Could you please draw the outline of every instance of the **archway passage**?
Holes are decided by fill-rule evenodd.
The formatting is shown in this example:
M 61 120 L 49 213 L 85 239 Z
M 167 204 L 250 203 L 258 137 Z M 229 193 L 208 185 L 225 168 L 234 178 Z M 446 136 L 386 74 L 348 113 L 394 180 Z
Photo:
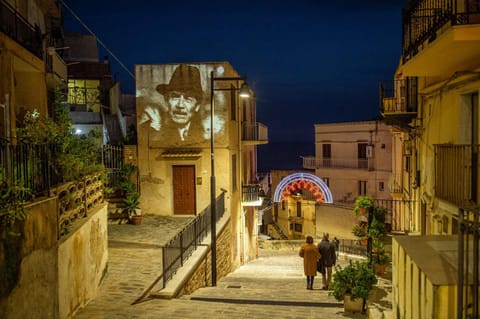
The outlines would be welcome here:
M 306 190 L 310 191 L 313 195 L 317 203 L 333 203 L 332 196 L 330 190 L 323 180 L 316 176 L 312 174 L 306 173 L 295 173 L 288 176 L 281 181 L 278 185 L 275 190 L 274 197 L 274 202 L 280 202 L 287 199 L 291 195 L 295 195 L 297 191 Z

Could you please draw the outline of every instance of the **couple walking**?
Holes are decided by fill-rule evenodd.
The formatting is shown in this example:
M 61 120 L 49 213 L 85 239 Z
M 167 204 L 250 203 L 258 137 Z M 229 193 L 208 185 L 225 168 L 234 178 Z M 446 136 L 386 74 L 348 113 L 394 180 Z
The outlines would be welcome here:
M 323 290 L 328 290 L 332 276 L 332 268 L 336 263 L 336 252 L 335 245 L 329 241 L 329 233 L 324 233 L 321 241 L 317 246 L 313 242 L 313 236 L 306 236 L 306 243 L 300 248 L 299 256 L 303 258 L 304 266 L 304 273 L 307 278 L 307 289 L 313 290 L 313 282 L 318 270 L 322 275 Z

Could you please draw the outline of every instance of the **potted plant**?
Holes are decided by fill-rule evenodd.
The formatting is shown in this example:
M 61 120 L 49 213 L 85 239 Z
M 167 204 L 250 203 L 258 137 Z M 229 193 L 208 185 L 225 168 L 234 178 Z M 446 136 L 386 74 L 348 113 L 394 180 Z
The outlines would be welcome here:
M 362 312 L 364 301 L 368 298 L 369 294 L 373 287 L 377 283 L 377 279 L 372 270 L 366 262 L 354 261 L 350 260 L 348 265 L 344 267 L 340 265 L 335 265 L 335 272 L 333 275 L 333 281 L 331 287 L 333 291 L 330 293 L 339 301 L 344 301 L 344 310 L 351 312 Z
M 374 216 L 371 223 L 369 228 L 368 229 L 368 235 L 372 237 L 374 240 L 382 237 L 387 234 L 386 230 L 385 225 L 384 223 L 380 221 Z
M 128 193 L 126 197 L 123 201 L 126 213 L 128 214 L 129 220 L 131 224 L 137 225 L 141 223 L 142 217 L 140 207 L 140 196 L 137 192 Z
M 371 261 L 373 266 L 374 272 L 377 275 L 383 276 L 385 273 L 387 265 L 389 265 L 391 261 L 389 254 L 385 251 L 384 244 L 383 242 L 379 240 L 375 240 L 373 243 L 372 257 Z
M 361 195 L 356 198 L 353 211 L 354 214 L 357 215 L 360 213 L 363 215 L 366 215 L 368 210 L 369 209 L 374 206 L 374 202 L 373 198 L 363 195 Z
M 357 237 L 358 237 L 361 243 L 361 244 L 366 246 L 367 242 L 367 232 L 366 227 L 362 226 L 363 225 L 356 224 L 352 229 L 352 234 Z

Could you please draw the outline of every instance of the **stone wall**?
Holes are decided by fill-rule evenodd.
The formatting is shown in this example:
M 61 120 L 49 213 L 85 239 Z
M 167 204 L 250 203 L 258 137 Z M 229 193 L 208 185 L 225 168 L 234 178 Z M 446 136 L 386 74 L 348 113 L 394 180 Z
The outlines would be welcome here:
M 27 206 L 26 218 L 22 223 L 18 222 L 18 249 L 20 260 L 18 281 L 13 289 L 9 294 L 0 297 L 0 318 L 18 319 L 29 318 L 33 315 L 37 318 L 61 319 L 70 317 L 76 309 L 86 304 L 96 293 L 107 265 L 107 246 L 108 242 L 107 231 L 107 204 L 102 204 L 89 211 L 89 216 L 80 220 L 70 228 L 70 232 L 59 240 L 58 201 L 55 196 L 44 200 L 38 201 Z M 7 257 L 5 253 L 5 234 L 2 234 L 1 241 L 0 276 L 2 288 L 5 284 L 5 268 Z
M 231 221 L 229 221 L 217 238 L 217 282 L 220 278 L 224 277 L 232 271 L 233 264 L 232 257 L 232 239 Z M 200 288 L 211 285 L 211 256 L 210 249 L 203 259 L 198 265 L 197 268 L 192 275 L 186 282 L 180 295 L 185 294 L 190 294 Z
M 78 309 L 84 306 L 92 299 L 96 296 L 100 283 L 107 268 L 108 255 L 107 210 L 107 205 L 105 204 L 96 212 L 92 213 L 90 217 L 76 230 L 67 236 L 59 243 L 58 252 L 58 282 L 59 318 L 69 318 Z
M 34 314 L 39 318 L 57 318 L 58 299 L 57 256 L 57 239 L 58 235 L 57 224 L 57 203 L 55 197 L 26 206 L 27 213 L 24 222 L 17 222 L 16 231 L 19 235 L 10 237 L 16 248 L 15 254 L 5 253 L 1 266 L 3 276 L 13 277 L 16 272 L 19 276 L 14 288 L 7 296 L 3 296 L 0 302 L 0 318 L 18 319 L 29 318 Z M 13 257 L 19 257 L 20 264 L 12 269 L 6 270 L 12 263 Z M 2 246 L 6 248 L 7 242 L 5 234 L 2 234 Z M 6 282 L 4 277 L 1 284 Z
M 316 238 L 320 239 L 324 232 L 328 232 L 331 239 L 335 236 L 340 239 L 359 239 L 352 234 L 352 227 L 358 223 L 358 216 L 353 215 L 353 210 L 351 206 L 347 206 L 331 204 L 325 204 L 321 205 L 317 205 L 316 212 Z

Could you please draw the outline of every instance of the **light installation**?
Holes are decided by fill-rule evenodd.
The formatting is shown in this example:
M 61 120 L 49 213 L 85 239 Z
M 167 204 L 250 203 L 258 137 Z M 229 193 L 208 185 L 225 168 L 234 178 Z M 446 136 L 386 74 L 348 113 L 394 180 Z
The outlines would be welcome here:
M 333 203 L 332 195 L 328 187 L 323 180 L 316 176 L 312 174 L 306 173 L 295 173 L 290 175 L 283 179 L 275 189 L 274 198 L 274 202 L 280 202 L 286 200 L 289 196 L 294 195 L 299 191 L 304 190 L 310 191 L 313 195 L 317 203 Z

